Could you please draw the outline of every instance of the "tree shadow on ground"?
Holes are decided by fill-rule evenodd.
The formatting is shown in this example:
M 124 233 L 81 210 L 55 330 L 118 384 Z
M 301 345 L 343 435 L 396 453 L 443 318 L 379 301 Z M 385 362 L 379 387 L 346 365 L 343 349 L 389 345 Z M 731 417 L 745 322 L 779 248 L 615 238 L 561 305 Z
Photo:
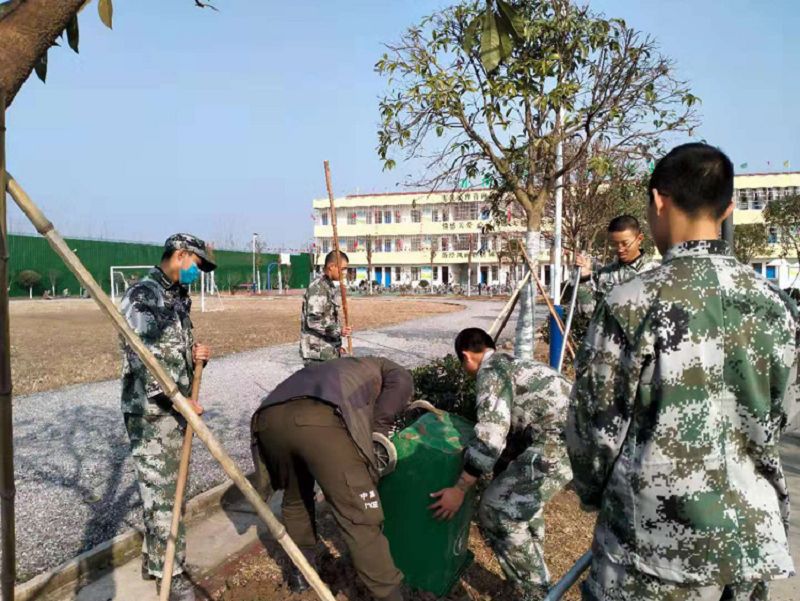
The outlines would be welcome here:
M 15 444 L 19 450 L 16 469 L 20 485 L 35 484 L 62 490 L 67 498 L 74 498 L 79 505 L 69 512 L 68 520 L 84 519 L 80 543 L 73 556 L 112 538 L 131 525 L 129 515 L 139 502 L 137 484 L 132 472 L 132 465 L 127 461 L 128 445 L 121 414 L 102 407 L 74 406 L 60 413 L 57 419 L 44 426 L 25 419 L 16 425 Z M 43 534 L 56 522 L 68 516 L 35 515 L 38 523 L 34 529 Z M 42 567 L 26 566 L 29 570 Z M 88 571 L 88 566 L 82 567 L 81 571 Z M 34 545 L 36 537 L 31 537 L 31 541 Z

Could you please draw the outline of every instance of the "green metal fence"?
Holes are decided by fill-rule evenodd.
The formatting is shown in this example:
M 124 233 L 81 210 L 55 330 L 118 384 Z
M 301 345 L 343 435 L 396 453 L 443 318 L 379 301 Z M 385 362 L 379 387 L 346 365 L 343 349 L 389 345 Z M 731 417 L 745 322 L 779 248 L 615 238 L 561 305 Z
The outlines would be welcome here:
M 19 283 L 19 275 L 22 271 L 31 270 L 41 275 L 41 280 L 33 289 L 34 296 L 41 296 L 45 290 L 55 289 L 57 295 L 61 295 L 65 288 L 72 297 L 78 295 L 80 290 L 78 282 L 41 236 L 13 234 L 9 236 L 9 276 L 11 296 L 27 296 L 30 290 Z M 116 265 L 154 265 L 159 262 L 163 249 L 161 245 L 139 243 L 67 238 L 67 242 L 105 291 L 110 291 L 110 267 Z M 248 252 L 218 250 L 214 253 L 218 266 L 216 280 L 218 287 L 223 291 L 252 281 L 252 254 Z M 293 288 L 303 288 L 308 287 L 312 261 L 307 253 L 290 256 L 291 264 L 282 266 L 283 281 Z M 278 254 L 262 254 L 257 259 L 262 280 L 262 286 L 266 286 L 267 266 L 278 261 Z M 274 266 L 272 270 L 273 288 L 278 284 Z

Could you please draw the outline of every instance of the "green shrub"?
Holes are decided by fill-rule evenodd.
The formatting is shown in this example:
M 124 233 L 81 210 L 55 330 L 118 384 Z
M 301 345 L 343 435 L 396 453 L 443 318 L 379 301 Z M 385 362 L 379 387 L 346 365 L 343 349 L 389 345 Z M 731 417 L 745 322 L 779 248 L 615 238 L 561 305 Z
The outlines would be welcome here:
M 412 370 L 415 388 L 414 399 L 423 399 L 428 401 L 436 407 L 465 418 L 471 421 L 476 421 L 475 395 L 475 379 L 464 372 L 458 359 L 451 354 L 425 365 Z M 419 412 L 409 412 L 399 420 L 398 429 L 405 427 L 419 417 Z

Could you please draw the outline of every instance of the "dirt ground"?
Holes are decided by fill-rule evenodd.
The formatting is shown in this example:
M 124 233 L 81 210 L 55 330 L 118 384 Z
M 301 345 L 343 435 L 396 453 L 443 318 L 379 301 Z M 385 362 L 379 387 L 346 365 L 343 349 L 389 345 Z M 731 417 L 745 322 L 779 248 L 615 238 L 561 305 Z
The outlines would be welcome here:
M 199 584 L 205 598 L 215 601 L 314 601 L 318 598 L 312 591 L 294 595 L 284 584 L 284 573 L 290 561 L 277 544 L 270 540 L 266 544 L 256 543 L 236 556 Z M 553 582 L 561 577 L 590 546 L 595 515 L 583 512 L 573 491 L 568 489 L 556 496 L 545 508 L 546 533 L 545 553 Z M 474 524 L 470 534 L 470 547 L 476 558 L 454 589 L 445 599 L 449 601 L 517 601 L 505 581 L 500 566 L 490 548 L 486 544 Z M 346 555 L 346 549 L 329 511 L 322 511 L 318 522 L 322 541 L 319 567 L 320 577 L 329 585 L 337 601 L 368 601 L 372 598 L 361 584 Z M 430 593 L 415 592 L 410 601 L 435 601 L 436 597 Z M 570 601 L 576 601 L 581 598 L 576 584 L 563 599 Z
M 59 388 L 67 385 L 118 378 L 121 364 L 118 338 L 108 320 L 104 318 L 92 300 L 23 300 L 10 303 L 12 368 L 15 396 Z M 201 313 L 197 302 L 193 311 L 196 339 L 210 345 L 215 357 L 299 340 L 299 316 L 302 300 L 298 295 L 284 298 L 231 297 L 223 299 L 225 310 Z M 377 298 L 352 298 L 349 302 L 352 323 L 362 330 L 393 324 L 425 316 L 462 310 L 459 305 L 445 302 L 426 302 L 409 299 Z

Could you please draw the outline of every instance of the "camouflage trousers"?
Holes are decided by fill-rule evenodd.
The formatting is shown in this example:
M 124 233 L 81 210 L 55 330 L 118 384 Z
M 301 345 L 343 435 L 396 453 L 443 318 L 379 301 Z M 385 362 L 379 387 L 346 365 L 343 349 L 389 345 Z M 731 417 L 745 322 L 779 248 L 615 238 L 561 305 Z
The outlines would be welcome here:
M 516 585 L 529 598 L 542 597 L 549 587 L 549 574 L 544 557 L 543 543 L 545 534 L 545 526 L 543 514 L 544 504 L 566 485 L 573 478 L 566 453 L 556 461 L 545 461 L 536 449 L 528 449 L 508 465 L 506 469 L 493 479 L 481 496 L 478 514 L 481 530 L 495 553 L 508 580 Z
M 129 438 L 132 457 L 136 472 L 143 509 L 143 518 L 145 534 L 143 548 L 146 569 L 153 577 L 162 578 L 164 558 L 172 517 L 172 512 L 176 491 L 177 476 L 185 425 L 183 418 L 172 414 L 151 415 L 124 414 L 124 419 Z M 185 529 L 181 522 L 178 533 L 173 575 L 182 573 L 185 556 Z
M 582 586 L 582 601 L 765 601 L 769 599 L 768 586 L 767 582 L 753 582 L 734 585 L 711 585 L 707 586 L 687 585 L 663 580 L 657 577 L 640 572 L 630 567 L 613 563 L 606 558 L 595 556 L 591 566 L 590 574 Z

